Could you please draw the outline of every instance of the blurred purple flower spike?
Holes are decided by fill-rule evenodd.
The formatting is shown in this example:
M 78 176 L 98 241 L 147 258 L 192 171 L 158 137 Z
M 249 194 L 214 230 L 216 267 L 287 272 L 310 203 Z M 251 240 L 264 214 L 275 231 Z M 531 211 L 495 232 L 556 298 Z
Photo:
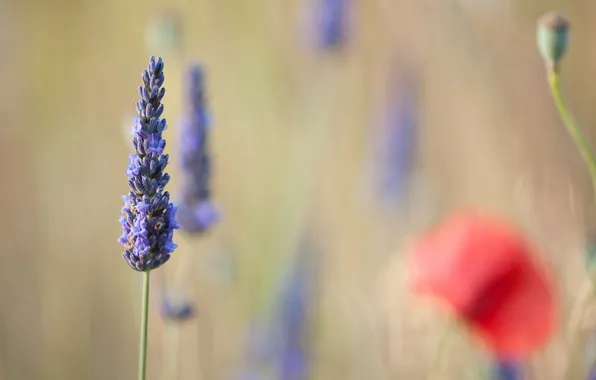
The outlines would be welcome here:
M 284 380 L 302 380 L 307 378 L 308 370 L 308 359 L 305 345 L 306 343 L 309 318 L 315 280 L 314 272 L 315 268 L 314 263 L 313 241 L 309 238 L 305 238 L 302 242 L 291 266 L 280 296 L 279 321 L 279 329 L 281 340 L 281 356 L 279 362 L 279 377 Z
M 314 281 L 314 267 L 312 247 L 308 246 L 311 242 L 307 240 L 302 245 L 290 263 L 282 280 L 281 290 L 276 296 L 273 311 L 268 318 L 262 318 L 257 320 L 256 324 L 251 325 L 247 354 L 248 361 L 247 367 L 243 369 L 239 378 L 265 378 L 264 374 L 267 370 L 274 369 L 276 374 L 275 378 L 283 380 L 305 380 L 308 375 L 308 356 L 306 350 L 307 331 L 309 320 L 309 311 L 312 300 Z M 258 373 L 262 377 L 254 377 Z
M 236 380 L 259 380 L 267 377 L 266 374 L 271 371 L 271 366 L 279 352 L 279 343 L 275 331 L 271 325 L 271 321 L 263 316 L 257 316 L 252 319 L 247 328 L 247 340 L 245 356 L 246 360 L 243 367 L 235 377 Z
M 305 380 L 307 377 L 308 371 L 308 364 L 304 350 L 298 346 L 291 346 L 285 348 L 280 365 L 280 379 L 287 380 Z
M 185 298 L 177 299 L 170 297 L 166 296 L 162 298 L 161 311 L 162 316 L 165 320 L 178 322 L 187 320 L 192 318 L 196 315 L 196 311 L 194 305 L 190 299 Z
M 378 195 L 383 201 L 397 200 L 402 197 L 409 180 L 416 150 L 417 136 L 417 115 L 418 109 L 416 80 L 411 71 L 400 70 L 398 75 L 390 79 L 386 102 L 382 127 L 377 140 L 378 164 L 375 169 Z
M 187 78 L 187 111 L 183 118 L 181 126 L 180 155 L 182 170 L 182 184 L 179 217 L 181 228 L 188 233 L 203 233 L 213 226 L 220 219 L 220 214 L 211 201 L 210 179 L 211 175 L 211 160 L 208 149 L 209 119 L 206 108 L 204 79 L 205 75 L 201 66 L 194 65 L 189 68 Z
M 313 16 L 312 14 L 314 38 L 318 46 L 326 50 L 330 50 L 339 48 L 345 44 L 347 39 L 348 25 L 348 13 L 351 0 L 312 0 L 314 3 Z
M 335 51 L 339 50 L 346 45 L 348 38 L 350 4 L 352 0 L 308 0 L 303 4 L 306 4 L 303 22 L 306 32 L 304 35 L 308 38 L 308 44 L 318 49 L 325 51 Z
M 207 230 L 219 220 L 220 216 L 219 212 L 210 201 L 202 201 L 191 205 L 186 205 L 179 211 L 178 218 L 179 222 L 187 232 L 202 232 Z
M 516 361 L 504 360 L 496 360 L 493 366 L 492 376 L 491 379 L 496 380 L 523 380 L 524 376 L 523 377 L 524 368 L 522 364 Z

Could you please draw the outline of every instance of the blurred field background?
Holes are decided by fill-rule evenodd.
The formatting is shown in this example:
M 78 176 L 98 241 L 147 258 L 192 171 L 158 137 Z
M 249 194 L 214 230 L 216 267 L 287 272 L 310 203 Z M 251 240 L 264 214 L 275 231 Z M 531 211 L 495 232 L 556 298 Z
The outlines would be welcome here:
M 309 342 L 310 379 L 423 379 L 431 365 L 446 320 L 430 305 L 412 297 L 407 287 L 403 257 L 410 237 L 451 209 L 466 205 L 497 211 L 520 223 L 542 248 L 560 287 L 562 326 L 584 273 L 582 254 L 585 236 L 596 228 L 593 198 L 586 170 L 558 118 L 546 86 L 543 65 L 535 46 L 535 19 L 544 12 L 558 8 L 572 21 L 570 50 L 561 70 L 566 92 L 576 117 L 594 142 L 596 90 L 590 85 L 596 54 L 591 37 L 596 4 L 590 1 L 432 0 L 352 0 L 346 45 L 330 52 L 314 47 L 308 40 L 308 20 L 314 0 L 32 1 L 0 0 L 0 47 L 3 59 L 0 96 L 2 209 L 5 216 L 0 222 L 0 380 L 132 379 L 136 370 L 141 275 L 130 270 L 120 256 L 118 216 L 127 187 L 124 173 L 130 141 L 124 141 L 123 128 L 134 115 L 138 84 L 149 55 L 161 55 L 165 63 L 165 110 L 172 195 L 177 196 L 177 124 L 182 110 L 183 74 L 189 62 L 206 65 L 208 104 L 213 120 L 211 147 L 214 157 L 214 199 L 223 212 L 223 221 L 201 240 L 177 233 L 178 248 L 170 262 L 153 276 L 150 325 L 149 379 L 160 379 L 166 356 L 159 307 L 163 281 L 194 298 L 199 316 L 180 326 L 180 379 L 236 379 L 247 365 L 246 345 L 252 320 L 269 309 L 284 269 L 305 235 L 312 236 L 316 247 L 316 304 Z M 386 91 L 396 67 L 406 67 L 416 86 L 417 141 L 415 159 L 406 191 L 396 203 L 381 203 L 371 180 Z M 451 341 L 444 379 L 476 379 L 487 358 L 464 338 Z M 566 342 L 559 336 L 531 361 L 536 380 L 561 379 Z M 178 12 L 183 29 L 180 47 L 147 44 L 147 32 L 167 12 Z M 190 280 L 180 281 L 175 274 L 184 265 Z

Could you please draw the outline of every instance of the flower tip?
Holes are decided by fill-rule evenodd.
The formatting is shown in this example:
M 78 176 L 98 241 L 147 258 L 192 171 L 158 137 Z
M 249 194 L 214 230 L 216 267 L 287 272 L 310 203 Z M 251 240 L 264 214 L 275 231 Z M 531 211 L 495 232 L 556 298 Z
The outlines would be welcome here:
M 545 14 L 539 18 L 539 24 L 552 29 L 559 30 L 568 29 L 569 25 L 569 21 L 563 16 L 558 12 L 552 11 Z
M 537 42 L 539 50 L 549 69 L 556 70 L 560 61 L 566 52 L 568 37 L 568 33 L 570 22 L 559 13 L 554 11 L 546 14 L 539 18 L 537 30 Z

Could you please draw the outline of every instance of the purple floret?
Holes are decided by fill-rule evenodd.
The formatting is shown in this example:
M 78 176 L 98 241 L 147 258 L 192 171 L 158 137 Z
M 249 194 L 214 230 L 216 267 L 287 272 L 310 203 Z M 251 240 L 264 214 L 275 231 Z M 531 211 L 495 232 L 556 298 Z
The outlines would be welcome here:
M 164 80 L 162 58 L 151 57 L 148 68 L 142 74 L 143 86 L 139 87 L 140 100 L 135 104 L 139 116 L 135 121 L 132 131 L 135 154 L 129 155 L 129 163 L 126 173 L 131 191 L 123 197 L 125 203 L 120 220 L 122 228 L 122 235 L 118 240 L 126 249 L 122 255 L 128 264 L 137 271 L 145 271 L 155 269 L 164 264 L 177 246 L 173 242 L 173 230 L 179 228 L 175 216 L 177 208 L 170 202 L 170 194 L 163 189 L 169 181 L 169 174 L 163 172 L 168 162 L 168 155 L 163 153 L 166 143 L 161 134 L 167 127 L 166 120 L 159 117 L 163 112 L 161 101 L 166 91 L 162 87 Z
M 180 156 L 182 175 L 181 199 L 179 217 L 181 228 L 188 233 L 202 233 L 214 225 L 219 219 L 219 213 L 211 201 L 210 179 L 211 175 L 211 160 L 208 150 L 208 138 L 209 122 L 205 104 L 204 83 L 204 74 L 201 66 L 191 66 L 188 73 L 187 111 L 181 123 Z

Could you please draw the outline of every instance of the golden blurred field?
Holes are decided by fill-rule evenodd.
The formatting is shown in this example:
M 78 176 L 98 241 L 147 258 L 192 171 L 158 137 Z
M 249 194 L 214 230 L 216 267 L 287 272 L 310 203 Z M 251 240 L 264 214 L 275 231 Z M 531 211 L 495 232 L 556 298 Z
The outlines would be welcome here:
M 172 157 L 170 192 L 177 194 L 176 130 L 182 107 L 183 73 L 188 63 L 197 61 L 206 64 L 209 108 L 214 119 L 211 146 L 214 157 L 214 197 L 225 216 L 205 239 L 195 240 L 179 232 L 175 240 L 179 245 L 170 262 L 154 276 L 150 330 L 149 380 L 162 379 L 164 327 L 158 312 L 161 281 L 173 279 L 181 265 L 190 273 L 189 290 L 199 306 L 199 317 L 181 327 L 180 379 L 233 379 L 243 367 L 247 323 L 269 302 L 279 272 L 306 229 L 313 231 L 320 244 L 316 326 L 311 345 L 311 379 L 423 379 L 431 366 L 445 321 L 430 304 L 412 298 L 406 283 L 403 254 L 412 235 L 450 209 L 471 205 L 501 213 L 522 224 L 542 249 L 560 288 L 562 332 L 572 300 L 584 275 L 582 252 L 585 236 L 596 228 L 596 213 L 588 175 L 555 110 L 546 85 L 544 67 L 535 47 L 535 19 L 547 10 L 559 9 L 572 21 L 571 44 L 561 72 L 568 101 L 591 141 L 596 141 L 595 87 L 591 82 L 596 56 L 591 37 L 596 3 L 589 1 L 431 0 L 417 1 L 383 0 L 353 1 L 348 45 L 341 52 L 320 52 L 305 43 L 304 28 L 307 1 L 236 0 L 0 1 L 0 45 L 4 67 L 0 71 L 1 157 L 0 282 L 0 380 L 130 379 L 136 377 L 140 275 L 130 270 L 120 256 L 118 216 L 127 187 L 125 173 L 129 143 L 123 139 L 122 124 L 134 115 L 140 76 L 150 55 L 161 55 L 165 63 L 165 116 L 169 122 L 167 151 Z M 395 61 L 415 66 L 420 75 L 419 141 L 410 193 L 401 206 L 380 210 L 364 178 L 373 152 L 378 104 Z M 146 44 L 146 32 L 159 14 L 174 9 L 181 13 L 184 39 L 180 48 L 157 51 Z M 452 341 L 443 379 L 475 379 L 486 358 L 463 338 Z M 531 361 L 536 380 L 561 380 L 566 343 L 561 334 Z M 235 262 L 235 271 L 224 277 L 217 271 L 224 259 Z

